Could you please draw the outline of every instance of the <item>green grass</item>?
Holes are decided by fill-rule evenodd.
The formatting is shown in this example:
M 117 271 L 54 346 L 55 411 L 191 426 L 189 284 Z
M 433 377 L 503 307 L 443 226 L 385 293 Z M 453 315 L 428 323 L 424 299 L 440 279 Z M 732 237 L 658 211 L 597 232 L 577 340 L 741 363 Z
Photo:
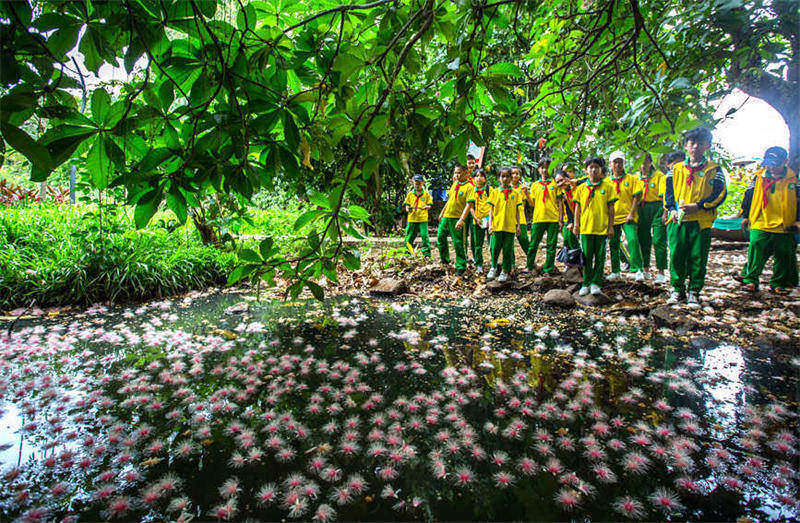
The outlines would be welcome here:
M 193 289 L 224 283 L 235 262 L 235 254 L 202 244 L 198 234 L 190 224 L 170 232 L 153 224 L 140 231 L 135 229 L 128 213 L 105 214 L 101 223 L 94 207 L 43 204 L 5 207 L 0 212 L 0 308 L 6 309 L 29 305 L 32 301 L 37 305 L 86 304 L 109 300 L 117 302 L 134 301 L 165 296 Z

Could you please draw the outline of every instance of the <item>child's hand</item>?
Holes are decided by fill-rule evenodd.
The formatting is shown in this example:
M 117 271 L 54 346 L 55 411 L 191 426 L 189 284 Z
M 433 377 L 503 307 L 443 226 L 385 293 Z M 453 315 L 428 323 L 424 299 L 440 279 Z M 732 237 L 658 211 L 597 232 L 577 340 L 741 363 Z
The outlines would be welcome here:
M 463 227 L 463 223 L 464 225 L 463 219 L 459 219 L 456 225 L 456 229 L 459 230 L 461 230 Z
M 492 235 L 494 231 L 493 232 L 493 227 L 490 225 L 488 229 L 488 235 Z
M 632 224 L 634 223 L 634 219 L 632 214 L 630 214 L 626 216 L 626 223 L 628 224 Z
M 520 226 L 521 225 L 517 224 L 516 229 L 516 235 L 519 236 L 521 232 Z
M 609 238 L 613 238 L 614 234 L 614 230 L 613 228 L 609 228 L 607 235 Z
M 749 224 L 750 225 L 749 219 L 746 218 L 742 220 L 742 228 L 745 229 L 749 228 Z M 795 222 L 795 228 L 800 222 Z
M 579 235 L 579 228 L 577 223 L 573 225 L 572 230 L 573 234 L 577 236 Z
M 676 222 L 678 217 L 678 214 L 676 210 L 671 210 L 673 211 L 670 211 L 667 222 Z

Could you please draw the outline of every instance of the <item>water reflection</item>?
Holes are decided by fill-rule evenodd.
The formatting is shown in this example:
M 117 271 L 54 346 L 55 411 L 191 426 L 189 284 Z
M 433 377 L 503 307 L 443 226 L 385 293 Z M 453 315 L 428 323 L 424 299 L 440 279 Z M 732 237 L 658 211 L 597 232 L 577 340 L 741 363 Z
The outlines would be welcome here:
M 496 310 L 435 304 L 373 306 L 358 299 L 315 303 L 263 304 L 231 315 L 223 312 L 241 297 L 217 295 L 186 302 L 155 302 L 131 311 L 98 310 L 68 322 L 28 325 L 1 344 L 6 363 L 0 367 L 4 437 L 16 446 L 0 452 L 5 464 L 16 465 L 21 448 L 23 464 L 37 449 L 38 464 L 24 467 L 24 478 L 0 479 L 0 513 L 12 518 L 40 507 L 56 515 L 78 514 L 85 518 L 160 517 L 173 507 L 173 517 L 282 519 L 288 516 L 308 519 L 333 508 L 344 519 L 561 519 L 570 514 L 598 519 L 684 517 L 714 519 L 792 516 L 797 495 L 794 471 L 779 469 L 793 454 L 780 445 L 796 445 L 797 422 L 780 400 L 763 395 L 777 376 L 793 391 L 797 376 L 776 362 L 765 372 L 752 372 L 741 348 L 723 345 L 699 352 L 636 330 L 617 332 L 600 323 L 556 325 L 549 316 L 499 317 Z M 64 482 L 80 486 L 81 498 L 56 503 L 52 490 Z M 37 426 L 26 433 L 19 408 L 25 400 L 34 408 Z M 281 503 L 266 503 L 272 487 Z

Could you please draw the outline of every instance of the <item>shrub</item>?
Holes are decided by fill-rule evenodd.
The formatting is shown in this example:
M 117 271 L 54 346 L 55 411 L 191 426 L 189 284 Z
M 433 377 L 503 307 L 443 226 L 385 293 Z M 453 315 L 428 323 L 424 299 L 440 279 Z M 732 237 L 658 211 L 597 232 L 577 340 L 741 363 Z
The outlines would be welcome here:
M 93 208 L 67 205 L 20 204 L 6 207 L 0 215 L 0 309 L 28 305 L 32 301 L 39 305 L 140 300 L 163 296 L 225 282 L 235 260 L 233 253 L 202 245 L 198 233 L 190 226 L 179 227 L 172 232 L 154 225 L 142 230 L 135 230 L 131 219 L 124 211 L 99 213 Z

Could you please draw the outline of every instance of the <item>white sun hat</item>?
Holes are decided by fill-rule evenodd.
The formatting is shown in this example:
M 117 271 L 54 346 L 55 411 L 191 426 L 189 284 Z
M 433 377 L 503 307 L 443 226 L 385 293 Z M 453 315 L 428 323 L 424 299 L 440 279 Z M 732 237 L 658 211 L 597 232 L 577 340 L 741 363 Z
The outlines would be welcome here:
M 615 150 L 617 151 L 612 152 L 610 156 L 610 162 L 608 163 L 612 163 L 617 159 L 625 160 L 625 156 L 624 152 L 620 150 Z

